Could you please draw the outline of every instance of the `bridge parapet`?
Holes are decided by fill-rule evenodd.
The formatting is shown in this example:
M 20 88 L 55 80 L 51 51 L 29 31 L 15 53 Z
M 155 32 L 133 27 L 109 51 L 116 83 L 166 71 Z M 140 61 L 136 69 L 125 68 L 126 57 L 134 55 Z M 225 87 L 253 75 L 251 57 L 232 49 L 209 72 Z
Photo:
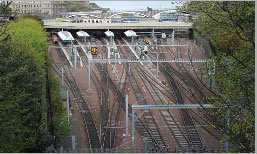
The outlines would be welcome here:
M 187 29 L 191 29 L 192 27 L 192 23 L 178 22 L 168 22 L 164 23 L 160 22 L 156 22 L 150 21 L 151 22 L 144 21 L 146 22 L 130 23 L 78 23 L 60 22 L 56 22 L 53 20 L 44 20 L 44 27 L 48 29 L 54 29 L 58 28 L 65 29 L 81 29 L 79 30 L 86 29 L 121 29 L 125 30 L 144 29 Z

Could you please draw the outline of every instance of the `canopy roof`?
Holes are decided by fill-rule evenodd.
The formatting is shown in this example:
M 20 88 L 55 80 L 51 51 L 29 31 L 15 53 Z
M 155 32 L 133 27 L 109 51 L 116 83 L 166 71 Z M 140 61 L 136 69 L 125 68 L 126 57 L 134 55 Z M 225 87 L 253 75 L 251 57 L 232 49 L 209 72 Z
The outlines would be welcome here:
M 114 33 L 108 30 L 108 31 L 105 32 L 105 35 L 108 37 L 114 37 Z
M 134 31 L 130 30 L 129 30 L 125 32 L 124 32 L 127 37 L 136 37 L 137 35 Z
M 89 37 L 89 34 L 87 32 L 83 31 L 78 31 L 76 34 L 80 37 Z
M 64 41 L 74 41 L 74 39 L 70 32 L 66 31 L 62 31 L 58 32 L 59 37 Z

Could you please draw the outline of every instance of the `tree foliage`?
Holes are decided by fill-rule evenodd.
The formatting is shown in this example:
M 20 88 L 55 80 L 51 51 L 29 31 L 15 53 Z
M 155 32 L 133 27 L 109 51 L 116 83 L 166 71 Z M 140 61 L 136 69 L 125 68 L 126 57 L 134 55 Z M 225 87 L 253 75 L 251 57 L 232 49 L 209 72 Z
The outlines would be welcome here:
M 47 39 L 48 34 L 43 28 L 38 21 L 28 18 L 22 18 L 17 22 L 13 22 L 9 24 L 8 23 L 7 33 L 11 35 L 13 41 L 23 41 L 35 48 L 35 51 L 43 54 L 47 48 L 49 43 L 48 43 Z
M 38 53 L 34 52 L 32 47 L 29 46 L 24 43 L 13 42 L 9 42 L 1 45 L 0 50 L 0 59 L 1 57 L 0 66 L 0 77 L 1 75 L 0 83 L 1 87 L 0 94 L 0 130 L 1 135 L 0 142 L 0 152 L 24 152 L 33 147 L 36 142 L 40 132 L 45 128 L 40 128 L 40 123 L 42 119 L 41 114 L 43 111 L 42 105 L 45 103 L 44 80 L 44 71 L 42 67 L 42 62 Z
M 33 19 L 37 21 L 41 24 L 42 27 L 44 23 L 43 22 L 43 21 L 40 16 L 36 15 L 26 14 L 22 14 L 24 15 L 20 16 L 20 18 L 26 18 L 24 19 L 28 18 L 26 19 L 30 18 L 28 19 Z
M 228 131 L 228 137 L 222 141 L 228 140 L 231 145 L 230 152 L 255 152 L 255 113 L 254 108 L 255 104 L 254 94 L 255 74 L 254 70 L 255 66 L 255 9 L 255 2 L 251 1 L 246 1 L 242 2 L 236 1 L 231 1 L 201 2 L 193 1 L 191 2 L 186 2 L 180 10 L 193 13 L 198 12 L 200 16 L 196 19 L 192 20 L 196 34 L 206 38 L 210 38 L 209 42 L 214 50 L 215 73 L 209 77 L 214 81 L 213 88 L 208 90 L 212 91 L 212 95 L 208 95 L 209 101 L 217 106 L 223 108 L 217 112 L 211 114 L 215 118 L 214 124 L 223 131 L 226 119 L 224 106 L 226 104 L 230 105 L 231 115 L 230 113 L 231 125 Z
M 10 6 L 12 2 L 0 2 L 0 37 L 4 35 L 5 33 L 6 27 L 7 29 L 7 24 L 12 13 L 10 7 L 8 6 Z M 9 37 L 8 35 L 1 39 L 0 42 L 3 40 L 5 40 Z
M 8 40 L 0 44 L 0 108 L 0 152 L 44 152 L 46 148 L 52 145 L 57 146 L 62 138 L 64 136 L 68 135 L 69 127 L 64 117 L 65 115 L 65 111 L 58 92 L 59 92 L 57 81 L 50 71 L 51 63 L 46 51 L 48 47 L 48 42 L 47 38 L 48 34 L 36 19 L 22 17 L 16 22 L 9 23 L 3 37 L 10 36 Z M 54 131 L 52 135 L 49 129 L 47 103 L 50 103 L 52 107 L 53 117 L 52 116 L 53 121 L 52 126 Z M 47 102 L 47 92 L 46 85 L 49 84 L 50 90 L 51 102 Z M 46 73 L 48 73 L 48 80 L 46 77 Z

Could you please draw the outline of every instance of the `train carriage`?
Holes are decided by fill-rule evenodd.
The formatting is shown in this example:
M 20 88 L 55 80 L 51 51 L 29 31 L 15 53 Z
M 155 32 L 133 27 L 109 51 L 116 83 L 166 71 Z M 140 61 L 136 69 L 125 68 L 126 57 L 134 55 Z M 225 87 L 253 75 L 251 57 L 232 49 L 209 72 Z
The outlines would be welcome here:
M 96 46 L 96 40 L 93 36 L 90 40 L 91 45 L 92 45 L 91 49 L 91 53 L 94 57 L 95 56 L 98 54 L 98 48 Z
M 59 43 L 58 42 L 58 40 L 57 36 L 53 35 L 52 34 L 52 39 L 55 44 Z
M 144 39 L 144 43 L 146 44 L 150 44 L 150 43 L 149 39 Z
M 97 47 L 91 47 L 91 54 L 96 56 L 98 54 L 98 50 Z

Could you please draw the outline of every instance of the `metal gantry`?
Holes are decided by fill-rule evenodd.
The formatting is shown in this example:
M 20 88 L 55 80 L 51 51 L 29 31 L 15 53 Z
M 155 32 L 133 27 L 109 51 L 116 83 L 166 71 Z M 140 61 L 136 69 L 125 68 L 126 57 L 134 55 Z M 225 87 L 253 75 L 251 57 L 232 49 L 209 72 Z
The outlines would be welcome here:
M 89 57 L 88 62 L 88 91 L 91 91 L 91 80 L 90 82 L 91 63 L 123 63 L 143 63 L 143 62 L 147 63 L 151 62 L 162 63 L 170 62 L 189 63 L 203 63 L 207 61 L 204 59 L 183 59 L 179 58 L 171 59 L 90 59 Z

